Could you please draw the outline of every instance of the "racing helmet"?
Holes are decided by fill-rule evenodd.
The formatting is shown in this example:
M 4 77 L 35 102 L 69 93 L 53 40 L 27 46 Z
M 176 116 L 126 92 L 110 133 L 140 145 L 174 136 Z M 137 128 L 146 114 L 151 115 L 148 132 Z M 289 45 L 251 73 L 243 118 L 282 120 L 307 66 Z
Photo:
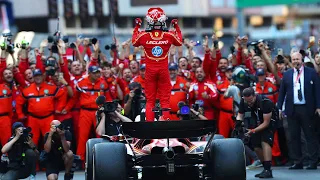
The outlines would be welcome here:
M 146 15 L 146 19 L 148 26 L 147 30 L 148 29 L 151 30 L 155 29 L 160 30 L 165 30 L 167 29 L 166 24 L 167 17 L 165 13 L 162 8 L 156 7 L 158 8 L 150 8 L 147 13 Z
M 240 83 L 241 84 L 246 83 L 247 79 L 247 73 L 244 68 L 240 67 L 236 67 L 233 72 L 232 77 L 232 78 L 236 83 Z

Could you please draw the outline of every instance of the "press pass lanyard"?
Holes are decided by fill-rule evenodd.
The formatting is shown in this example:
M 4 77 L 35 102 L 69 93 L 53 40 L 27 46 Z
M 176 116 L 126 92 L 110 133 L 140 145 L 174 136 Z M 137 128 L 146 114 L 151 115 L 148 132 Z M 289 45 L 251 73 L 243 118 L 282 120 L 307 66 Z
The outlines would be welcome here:
M 256 114 L 257 118 L 257 125 L 259 126 L 261 123 L 259 116 L 258 109 L 256 109 L 258 110 L 253 112 Z

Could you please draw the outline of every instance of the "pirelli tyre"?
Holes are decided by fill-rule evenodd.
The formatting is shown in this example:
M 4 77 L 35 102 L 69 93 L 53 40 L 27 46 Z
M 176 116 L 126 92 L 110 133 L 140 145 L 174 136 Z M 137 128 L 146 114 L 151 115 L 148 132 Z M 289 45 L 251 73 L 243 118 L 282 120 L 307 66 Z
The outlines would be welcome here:
M 86 144 L 86 156 L 85 173 L 85 179 L 88 180 L 93 180 L 93 162 L 92 164 L 93 158 L 93 148 L 95 144 L 106 142 L 109 142 L 109 140 L 100 138 L 92 138 L 94 139 L 89 139 Z
M 104 143 L 96 144 L 93 149 L 93 179 L 96 180 L 127 180 L 128 178 L 128 172 L 127 151 L 125 145 L 126 144 L 114 142 L 106 142 L 108 143 Z
M 209 152 L 210 162 L 211 162 L 209 166 L 211 168 L 212 178 L 216 180 L 246 180 L 246 170 L 245 149 L 243 143 L 240 139 L 232 138 L 228 139 L 219 139 L 212 141 L 210 148 L 210 154 Z

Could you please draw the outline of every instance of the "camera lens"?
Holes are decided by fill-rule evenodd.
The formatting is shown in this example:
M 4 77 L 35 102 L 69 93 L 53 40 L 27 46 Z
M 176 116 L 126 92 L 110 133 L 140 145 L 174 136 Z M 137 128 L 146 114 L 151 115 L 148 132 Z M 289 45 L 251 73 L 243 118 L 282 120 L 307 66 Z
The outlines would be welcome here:
M 91 43 L 95 45 L 97 42 L 97 38 L 92 38 L 91 41 Z
M 75 49 L 76 47 L 75 43 L 71 43 L 69 46 L 71 47 L 69 48 Z

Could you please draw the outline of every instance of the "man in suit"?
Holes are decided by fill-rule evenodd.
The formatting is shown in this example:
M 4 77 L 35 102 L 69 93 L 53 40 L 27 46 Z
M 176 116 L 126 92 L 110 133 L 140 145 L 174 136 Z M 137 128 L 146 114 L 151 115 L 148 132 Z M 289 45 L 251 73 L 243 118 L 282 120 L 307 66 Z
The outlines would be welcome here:
M 298 52 L 291 54 L 292 62 L 294 68 L 289 70 L 284 73 L 279 92 L 278 102 L 277 106 L 281 110 L 285 99 L 285 114 L 287 115 L 288 121 L 289 132 L 292 139 L 292 146 L 290 147 L 293 155 L 294 163 L 295 164 L 288 169 L 303 169 L 302 161 L 304 160 L 301 152 L 301 144 L 300 140 L 301 134 L 301 127 L 305 135 L 307 142 L 307 147 L 310 158 L 310 163 L 306 169 L 317 169 L 317 164 L 318 158 L 317 154 L 318 150 L 318 144 L 316 132 L 315 114 L 319 116 L 320 114 L 320 81 L 315 70 L 304 66 L 302 60 L 302 55 Z

